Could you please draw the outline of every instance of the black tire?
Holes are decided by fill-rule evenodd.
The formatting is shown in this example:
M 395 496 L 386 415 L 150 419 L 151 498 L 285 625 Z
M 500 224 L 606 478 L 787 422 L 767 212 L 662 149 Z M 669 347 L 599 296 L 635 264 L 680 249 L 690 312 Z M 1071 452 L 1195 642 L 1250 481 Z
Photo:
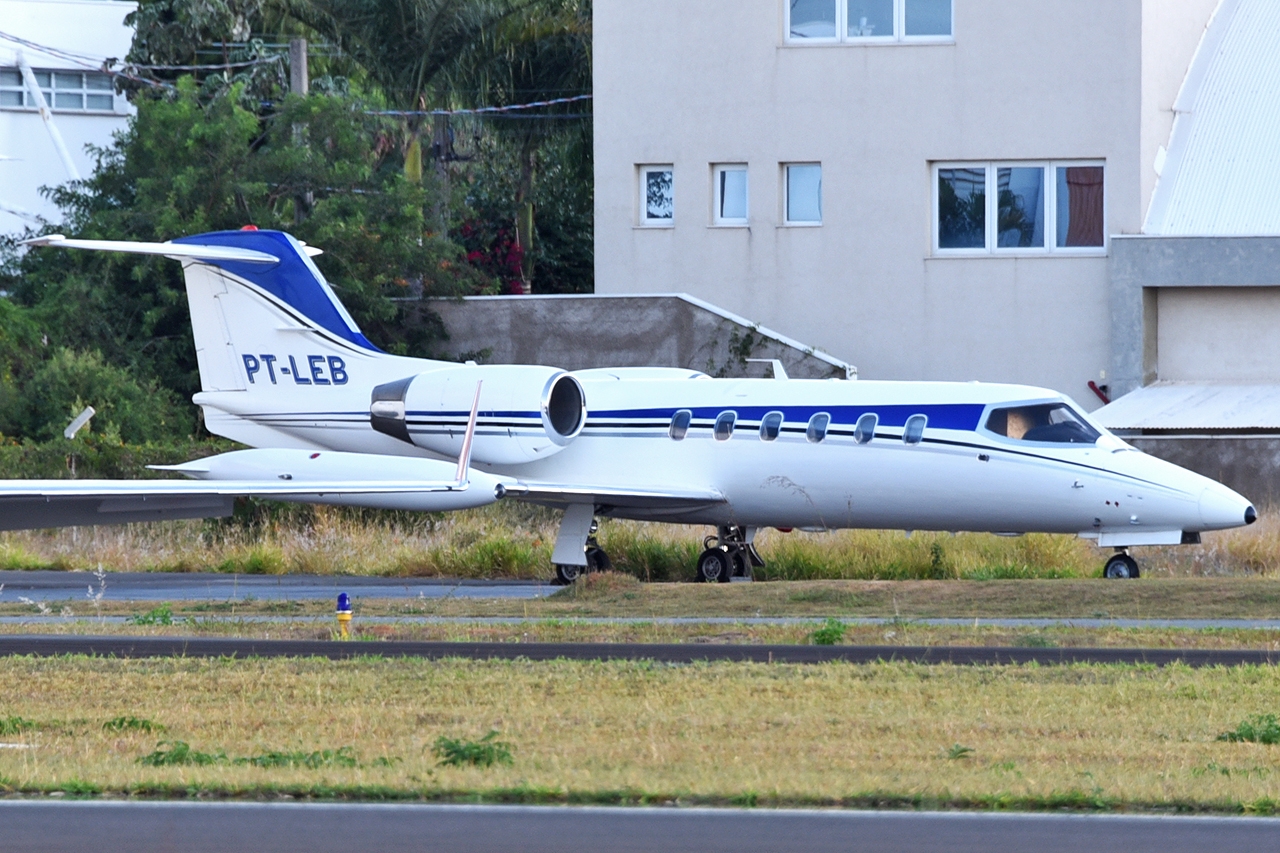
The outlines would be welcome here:
M 555 583 L 558 585 L 571 585 L 585 573 L 584 567 L 573 565 L 555 565 L 556 576 Z
M 1104 569 L 1104 577 L 1110 579 L 1135 579 L 1140 577 L 1140 571 L 1137 561 L 1127 554 L 1117 554 L 1106 563 Z
M 587 566 L 588 570 L 594 572 L 609 571 L 612 567 L 612 563 L 606 552 L 602 548 L 596 547 L 589 547 L 586 552 Z
M 733 569 L 733 563 L 728 552 L 720 548 L 708 548 L 699 557 L 697 564 L 697 581 L 707 583 L 714 582 L 727 583 L 730 579 Z

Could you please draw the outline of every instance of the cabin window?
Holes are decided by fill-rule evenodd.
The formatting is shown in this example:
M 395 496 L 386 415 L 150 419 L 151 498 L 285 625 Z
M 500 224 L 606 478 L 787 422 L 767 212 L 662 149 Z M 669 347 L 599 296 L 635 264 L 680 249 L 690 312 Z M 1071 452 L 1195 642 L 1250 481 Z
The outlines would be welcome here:
M 692 417 L 691 410 L 684 409 L 674 413 L 669 428 L 669 437 L 676 441 L 680 441 L 684 439 L 689 429 Z
M 905 427 L 903 435 L 903 442 L 908 445 L 917 445 L 922 441 L 925 428 L 927 424 L 927 416 L 919 413 L 908 418 Z
M 761 440 L 769 442 L 774 441 L 779 437 L 784 417 L 782 412 L 775 411 L 765 415 L 761 422 L 760 429 L 760 436 Z
M 1094 444 L 1101 434 L 1086 422 L 1065 403 L 1050 403 L 1002 408 L 993 410 L 986 420 L 986 428 L 997 435 L 1023 441 Z
M 732 436 L 737 416 L 736 412 L 732 411 L 725 411 L 720 414 L 715 421 L 714 430 L 714 436 L 717 441 L 726 441 Z
M 866 413 L 859 417 L 855 427 L 854 436 L 855 442 L 860 445 L 869 443 L 873 440 L 878 422 L 878 416 L 873 413 Z
M 812 416 L 808 424 L 806 431 L 806 438 L 811 443 L 820 443 L 825 439 L 830 423 L 830 415 L 826 413 L 817 413 Z

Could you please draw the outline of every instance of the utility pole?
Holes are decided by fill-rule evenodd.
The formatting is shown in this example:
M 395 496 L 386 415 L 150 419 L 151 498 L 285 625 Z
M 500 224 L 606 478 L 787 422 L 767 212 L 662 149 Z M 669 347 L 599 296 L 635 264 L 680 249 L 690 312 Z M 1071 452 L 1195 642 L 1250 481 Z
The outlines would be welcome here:
M 307 40 L 303 38 L 292 38 L 289 44 L 290 89 L 292 93 L 301 97 L 306 97 L 309 91 L 309 82 Z M 295 225 L 301 223 L 314 203 L 314 194 L 308 191 L 295 197 L 295 208 L 294 219 Z M 301 125 L 294 125 L 293 130 L 294 144 L 300 146 L 305 144 L 304 129 Z

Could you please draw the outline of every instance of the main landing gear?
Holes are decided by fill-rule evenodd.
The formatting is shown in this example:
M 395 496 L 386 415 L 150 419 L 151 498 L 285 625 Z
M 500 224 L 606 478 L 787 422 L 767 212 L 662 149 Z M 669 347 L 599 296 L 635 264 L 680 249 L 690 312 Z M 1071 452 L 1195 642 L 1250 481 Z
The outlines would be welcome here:
M 571 584 L 586 573 L 611 569 L 611 562 L 607 554 L 599 545 L 595 536 L 599 526 L 594 517 L 596 507 L 591 504 L 574 504 L 566 508 L 552 557 L 556 575 L 555 583 L 561 585 Z
M 1140 577 L 1140 571 L 1138 563 L 1128 552 L 1127 548 L 1117 548 L 1117 553 L 1106 562 L 1104 569 L 1104 577 L 1110 579 L 1135 579 Z
M 752 545 L 756 528 L 746 528 L 734 525 L 719 526 L 717 535 L 705 537 L 703 551 L 697 560 L 697 581 L 702 582 L 728 583 L 735 578 L 752 579 L 753 567 L 764 567 L 764 562 Z

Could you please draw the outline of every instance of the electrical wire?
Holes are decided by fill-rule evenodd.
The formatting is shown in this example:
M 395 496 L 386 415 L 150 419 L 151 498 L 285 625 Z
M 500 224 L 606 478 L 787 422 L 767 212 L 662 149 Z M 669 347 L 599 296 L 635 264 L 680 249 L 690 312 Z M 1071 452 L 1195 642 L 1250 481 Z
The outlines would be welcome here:
M 447 109 L 415 111 L 393 110 L 369 111 L 366 114 L 401 117 L 412 117 L 489 114 L 509 112 L 583 101 L 593 99 L 592 93 L 574 96 L 512 105 L 446 110 Z

